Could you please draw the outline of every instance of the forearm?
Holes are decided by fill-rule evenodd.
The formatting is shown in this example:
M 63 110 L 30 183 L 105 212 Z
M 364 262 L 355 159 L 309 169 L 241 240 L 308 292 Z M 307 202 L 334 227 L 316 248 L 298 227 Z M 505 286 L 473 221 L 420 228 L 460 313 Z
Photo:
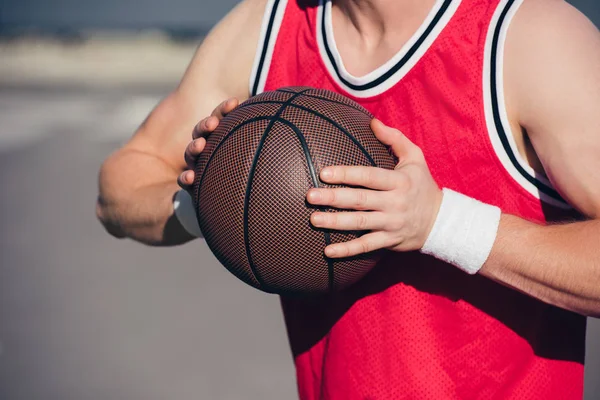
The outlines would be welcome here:
M 513 288 L 550 304 L 589 316 L 600 316 L 600 221 L 596 220 L 559 225 L 541 226 L 510 215 L 502 215 L 498 235 L 488 259 L 479 273 L 495 281 Z
M 179 188 L 176 182 L 178 172 L 170 166 L 153 156 L 129 150 L 119 152 L 109 158 L 101 168 L 99 180 L 99 193 L 97 207 L 97 216 L 109 233 L 116 237 L 127 237 L 145 244 L 156 246 L 164 246 L 182 244 L 193 238 L 183 229 L 174 215 L 173 204 L 173 199 Z

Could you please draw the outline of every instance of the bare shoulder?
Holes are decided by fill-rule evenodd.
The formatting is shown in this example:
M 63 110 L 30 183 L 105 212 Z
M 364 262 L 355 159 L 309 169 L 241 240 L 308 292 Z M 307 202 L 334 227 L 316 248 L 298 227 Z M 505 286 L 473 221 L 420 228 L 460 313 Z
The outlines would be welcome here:
M 516 94 L 513 99 L 522 123 L 527 124 L 533 112 L 534 105 L 544 100 L 558 102 L 556 98 L 559 94 L 566 102 L 576 100 L 584 95 L 581 91 L 586 85 L 585 79 L 593 79 L 598 83 L 600 68 L 600 34 L 595 26 L 585 15 L 563 0 L 524 0 L 508 30 L 505 53 L 505 79 L 508 91 Z
M 525 128 L 537 155 L 553 184 L 570 203 L 588 215 L 600 216 L 600 175 L 596 173 L 600 168 L 600 115 L 600 33 L 588 18 L 563 0 L 524 0 L 514 17 L 507 34 L 504 62 L 504 82 L 507 105 L 512 118 Z
M 179 86 L 179 90 L 186 90 L 188 86 L 194 87 L 196 83 L 202 82 L 209 75 L 211 84 L 220 86 L 220 89 L 238 97 L 247 97 L 249 80 L 258 42 L 267 0 L 243 0 L 230 11 L 210 32 L 200 46 Z
M 548 40 L 543 40 L 550 45 L 554 43 L 559 45 L 569 41 L 572 37 L 581 39 L 598 33 L 598 30 L 592 22 L 579 10 L 564 0 L 523 0 L 514 18 L 511 29 L 516 32 L 512 36 L 517 36 L 522 40 L 537 40 L 548 35 L 552 35 L 546 39 L 552 39 L 552 43 Z
M 157 105 L 124 148 L 152 154 L 161 159 L 176 170 L 182 170 L 185 166 L 183 155 L 186 146 L 191 139 L 194 126 L 203 118 L 209 116 L 213 109 L 224 100 L 233 97 L 243 100 L 249 96 L 249 82 L 260 34 L 260 30 L 267 0 L 244 0 L 232 9 L 209 33 L 196 50 L 178 86 Z

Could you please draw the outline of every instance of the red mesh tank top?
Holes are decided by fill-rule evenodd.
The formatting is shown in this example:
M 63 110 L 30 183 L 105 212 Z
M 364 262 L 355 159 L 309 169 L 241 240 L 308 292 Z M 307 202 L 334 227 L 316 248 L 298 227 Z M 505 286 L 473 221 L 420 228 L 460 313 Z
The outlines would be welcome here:
M 301 300 L 281 299 L 297 373 L 298 390 L 301 399 L 582 399 L 585 318 L 541 302 L 478 276 L 469 276 L 451 266 L 416 252 L 388 255 L 365 279 L 341 294 L 323 299 Z M 503 211 L 541 224 L 574 214 L 545 178 L 536 174 L 518 154 L 504 106 L 502 74 L 503 50 L 507 29 L 522 0 L 438 0 L 420 28 L 393 58 L 366 76 L 356 77 L 348 73 L 337 50 L 331 25 L 331 1 L 313 4 L 297 0 L 269 0 L 250 86 L 251 94 L 286 86 L 309 86 L 333 90 L 354 99 L 388 125 L 398 128 L 422 149 L 437 184 L 500 207 Z

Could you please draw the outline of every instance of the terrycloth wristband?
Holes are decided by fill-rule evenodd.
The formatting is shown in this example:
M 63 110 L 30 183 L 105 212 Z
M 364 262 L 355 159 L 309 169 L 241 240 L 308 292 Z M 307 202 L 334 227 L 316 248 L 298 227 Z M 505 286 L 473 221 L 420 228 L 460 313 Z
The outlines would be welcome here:
M 202 237 L 202 233 L 199 226 L 196 213 L 191 196 L 186 190 L 179 190 L 175 196 L 173 206 L 175 215 L 184 229 L 191 235 L 195 237 Z
M 421 251 L 425 254 L 431 255 L 455 266 L 469 274 L 476 274 L 481 268 L 489 256 L 496 237 L 500 221 L 501 212 L 499 208 L 489 205 L 448 189 L 443 189 L 443 198 L 439 212 L 433 227 Z

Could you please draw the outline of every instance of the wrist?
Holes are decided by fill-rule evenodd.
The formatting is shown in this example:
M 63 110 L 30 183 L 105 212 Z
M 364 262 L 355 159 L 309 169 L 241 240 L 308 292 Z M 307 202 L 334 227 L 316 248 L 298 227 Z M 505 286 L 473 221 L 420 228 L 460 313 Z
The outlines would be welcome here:
M 448 189 L 443 189 L 443 195 L 437 216 L 427 239 L 421 250 L 422 253 L 430 255 L 455 266 L 467 273 L 474 274 L 479 271 L 489 256 L 497 235 L 501 213 L 499 208 L 489 205 Z

